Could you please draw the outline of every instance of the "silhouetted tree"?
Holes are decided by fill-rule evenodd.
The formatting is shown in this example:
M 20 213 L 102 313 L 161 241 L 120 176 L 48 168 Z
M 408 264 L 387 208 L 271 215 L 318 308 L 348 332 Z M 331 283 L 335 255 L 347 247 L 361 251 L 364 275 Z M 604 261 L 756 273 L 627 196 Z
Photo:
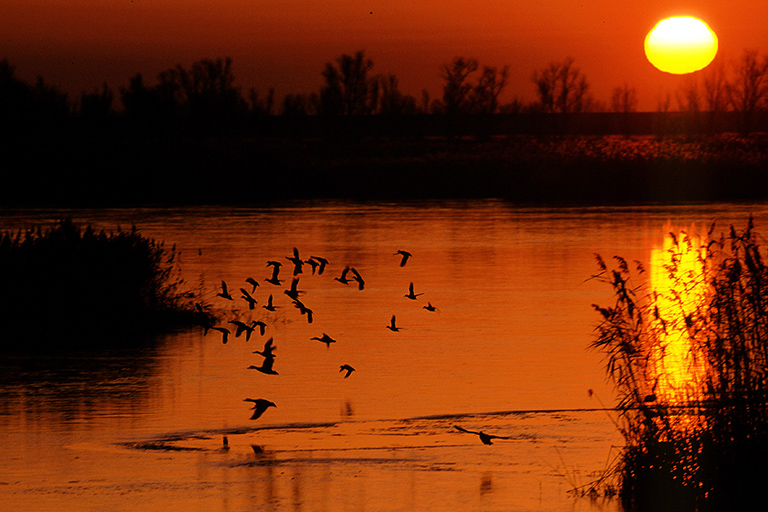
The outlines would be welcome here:
M 380 88 L 379 86 L 380 93 L 378 114 L 387 115 L 392 115 L 413 114 L 417 112 L 416 101 L 412 96 L 403 94 L 398 87 L 398 79 L 393 73 L 379 78 Z
M 509 71 L 509 66 L 505 66 L 500 70 L 494 67 L 485 66 L 483 71 L 472 91 L 470 101 L 471 106 L 469 110 L 473 113 L 491 114 L 498 111 L 499 105 L 498 98 L 507 83 Z
M 456 57 L 451 64 L 444 64 L 441 68 L 440 76 L 444 81 L 442 100 L 446 114 L 451 115 L 462 113 L 467 113 L 470 109 L 470 93 L 474 86 L 469 82 L 469 78 L 478 68 L 478 60 L 470 58 Z
M 114 95 L 112 91 L 104 81 L 101 91 L 97 89 L 92 93 L 84 93 L 81 95 L 80 108 L 80 116 L 87 121 L 92 121 L 103 120 L 113 113 L 113 109 Z
M 565 114 L 584 111 L 587 104 L 589 84 L 579 68 L 575 67 L 573 58 L 569 57 L 562 62 L 552 62 L 545 68 L 534 72 L 532 79 L 536 87 L 540 107 L 544 113 L 558 113 Z
M 175 86 L 167 82 L 162 82 L 154 86 L 146 86 L 142 73 L 138 73 L 129 79 L 129 86 L 120 88 L 121 102 L 127 117 L 139 125 L 152 130 L 168 128 L 177 115 L 178 108 L 176 97 Z
M 703 72 L 703 97 L 705 106 L 708 113 L 707 129 L 710 134 L 716 130 L 718 119 L 727 108 L 728 104 L 728 97 L 726 73 L 725 67 L 720 60 L 709 65 Z
M 262 99 L 259 95 L 258 91 L 253 88 L 249 89 L 250 111 L 251 115 L 256 117 L 272 115 L 274 107 L 274 89 L 270 88 L 266 97 Z
M 679 109 L 689 115 L 689 120 L 691 124 L 688 128 L 689 133 L 697 136 L 701 134 L 701 113 L 703 100 L 698 82 L 695 75 L 687 75 L 681 87 L 676 94 Z
M 635 88 L 629 86 L 626 82 L 622 85 L 613 89 L 611 99 L 611 111 L 621 114 L 621 130 L 625 135 L 629 136 L 631 132 L 630 118 L 632 113 L 636 112 L 638 103 L 637 92 Z
M 768 95 L 768 57 L 758 58 L 757 52 L 752 50 L 746 50 L 736 67 L 736 77 L 727 86 L 729 101 L 736 111 L 741 112 L 742 118 L 742 129 L 744 135 L 749 135 L 752 129 L 752 124 L 756 113 L 765 107 L 766 99 Z
M 373 66 L 373 62 L 365 56 L 361 49 L 352 56 L 345 54 L 336 59 L 335 63 L 327 62 L 322 73 L 325 82 L 320 92 L 320 113 L 327 115 L 362 115 L 371 114 L 376 107 L 378 100 L 378 81 L 368 76 Z

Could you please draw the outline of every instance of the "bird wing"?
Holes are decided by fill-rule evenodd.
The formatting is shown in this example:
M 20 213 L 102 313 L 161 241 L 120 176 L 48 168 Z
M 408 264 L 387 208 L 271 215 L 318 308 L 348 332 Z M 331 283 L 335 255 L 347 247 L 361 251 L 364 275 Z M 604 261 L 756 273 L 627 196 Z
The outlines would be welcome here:
M 480 435 L 480 432 L 468 430 L 460 426 L 456 425 L 454 425 L 455 428 L 460 431 L 467 433 L 478 435 Z

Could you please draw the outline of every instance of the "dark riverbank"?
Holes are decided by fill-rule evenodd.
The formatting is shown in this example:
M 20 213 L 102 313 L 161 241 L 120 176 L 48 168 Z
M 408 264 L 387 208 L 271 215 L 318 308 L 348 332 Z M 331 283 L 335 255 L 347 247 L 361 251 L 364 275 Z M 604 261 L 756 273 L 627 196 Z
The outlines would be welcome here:
M 4 142 L 9 178 L 12 174 L 19 184 L 0 189 L 0 204 L 7 206 L 99 206 L 129 204 L 255 204 L 294 199 L 330 198 L 364 200 L 468 198 L 495 197 L 523 203 L 612 204 L 651 202 L 751 201 L 768 199 L 768 137 L 760 134 L 745 138 L 727 134 L 704 139 L 604 136 L 582 136 L 547 138 L 524 136 L 494 137 L 486 140 L 433 138 L 372 138 L 314 139 L 218 137 L 172 137 L 138 138 L 98 137 L 23 138 Z

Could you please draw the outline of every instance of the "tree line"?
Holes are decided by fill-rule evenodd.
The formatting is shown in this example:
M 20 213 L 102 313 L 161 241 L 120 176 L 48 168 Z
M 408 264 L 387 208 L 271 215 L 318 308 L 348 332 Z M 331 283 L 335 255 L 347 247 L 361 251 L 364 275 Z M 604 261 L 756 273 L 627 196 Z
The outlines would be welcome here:
M 637 112 L 638 96 L 636 88 L 625 83 L 614 88 L 607 103 L 594 97 L 589 80 L 571 56 L 533 71 L 531 77 L 536 99 L 526 103 L 516 98 L 504 103 L 501 98 L 510 76 L 510 67 L 481 66 L 476 58 L 457 57 L 441 66 L 442 94 L 434 99 L 425 88 L 419 98 L 400 90 L 397 75 L 374 73 L 374 62 L 362 50 L 351 54 L 344 54 L 325 64 L 321 72 L 323 80 L 319 90 L 303 94 L 286 94 L 279 103 L 272 88 L 263 94 L 252 88 L 244 92 L 236 83 L 231 58 L 201 59 L 187 68 L 179 65 L 160 72 L 151 84 L 138 72 L 115 91 L 105 83 L 91 92 L 84 92 L 75 100 L 40 77 L 32 84 L 15 77 L 15 67 L 6 60 L 0 61 L 0 118 L 7 131 L 23 127 L 57 130 L 74 120 L 85 126 L 100 126 L 119 119 L 122 123 L 155 130 L 171 129 L 180 125 L 205 130 L 239 129 L 270 116 L 307 116 L 330 117 L 353 116 L 395 116 L 425 114 L 456 116 L 495 114 L 569 114 L 596 112 L 610 112 L 626 115 Z M 686 112 L 710 127 L 723 112 L 738 112 L 744 133 L 750 132 L 758 114 L 768 109 L 768 56 L 750 49 L 728 67 L 721 62 L 688 77 L 680 89 L 659 99 L 656 112 L 673 111 L 673 97 L 679 111 Z

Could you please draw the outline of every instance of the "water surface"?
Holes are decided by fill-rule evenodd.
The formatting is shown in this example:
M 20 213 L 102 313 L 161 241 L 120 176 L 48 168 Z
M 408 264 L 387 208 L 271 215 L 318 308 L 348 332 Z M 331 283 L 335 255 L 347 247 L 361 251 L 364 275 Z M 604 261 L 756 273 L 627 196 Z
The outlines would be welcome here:
M 221 326 L 233 319 L 266 321 L 267 333 L 221 341 L 221 334 L 197 328 L 165 335 L 136 348 L 87 353 L 21 353 L 0 358 L 0 431 L 5 441 L 0 451 L 0 509 L 9 510 L 343 510 L 619 510 L 616 502 L 573 497 L 568 491 L 599 476 L 621 445 L 612 414 L 595 409 L 613 405 L 612 392 L 604 377 L 602 356 L 588 349 L 597 319 L 591 303 L 608 304 L 611 289 L 589 278 L 595 271 L 594 253 L 648 262 L 651 249 L 661 244 L 666 221 L 705 231 L 716 217 L 720 229 L 744 226 L 749 212 L 755 215 L 758 230 L 768 223 L 767 205 L 697 205 L 672 207 L 526 208 L 492 201 L 413 204 L 302 203 L 268 208 L 127 209 L 105 210 L 8 210 L 0 212 L 0 229 L 16 229 L 66 216 L 107 229 L 137 225 L 144 234 L 177 246 L 184 281 L 222 315 Z M 284 293 L 291 280 L 290 256 L 295 246 L 302 257 L 323 256 L 331 262 L 323 275 L 313 275 L 308 265 L 298 277 L 302 301 L 314 311 L 311 325 Z M 277 377 L 246 369 L 263 358 L 254 354 L 270 336 L 275 339 Z M 365 290 L 335 280 L 346 265 L 355 267 L 365 279 Z M 266 398 L 278 404 L 252 422 L 247 398 Z M 253 294 L 259 302 L 252 312 L 239 294 L 248 276 L 261 282 Z M 266 283 L 268 259 L 283 262 L 281 287 Z M 486 447 L 477 436 L 457 431 L 455 425 L 505 437 Z M 235 301 L 216 297 L 222 279 L 228 283 Z M 324 332 L 338 340 L 329 347 L 310 339 Z M 405 267 L 399 267 L 398 248 L 414 253 Z M 270 293 L 279 309 L 273 314 L 261 308 Z M 346 380 L 338 368 L 349 363 L 357 370 Z M 420 295 L 415 301 L 405 298 L 410 282 Z M 386 330 L 393 314 L 402 331 Z M 434 313 L 422 308 L 429 302 L 438 309 Z M 103 333 L 106 348 L 113 333 Z M 221 450 L 226 435 L 230 449 Z

